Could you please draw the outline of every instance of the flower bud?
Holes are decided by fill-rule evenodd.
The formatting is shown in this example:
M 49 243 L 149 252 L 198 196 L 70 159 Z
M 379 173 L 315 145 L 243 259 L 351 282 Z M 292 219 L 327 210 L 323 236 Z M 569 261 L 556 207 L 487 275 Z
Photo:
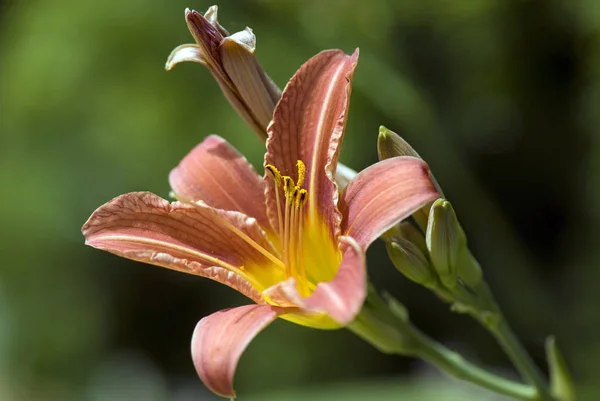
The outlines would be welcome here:
M 255 57 L 256 38 L 251 29 L 247 27 L 246 29 L 225 38 L 220 46 L 220 51 L 222 64 L 242 100 L 243 104 L 247 106 L 255 121 L 265 130 L 272 118 L 274 109 L 281 95 L 281 91 L 266 74 Z M 240 115 L 244 111 L 237 110 Z
M 380 126 L 379 131 L 377 148 L 378 152 L 379 160 L 383 160 L 388 158 L 402 156 L 409 156 L 421 158 L 417 152 L 412 147 L 412 146 L 397 134 L 383 126 Z
M 400 236 L 414 244 L 424 255 L 428 255 L 428 250 L 426 244 L 424 233 L 410 221 L 402 221 L 398 226 L 398 231 Z
M 190 31 L 197 44 L 186 44 L 179 46 L 172 51 L 167 61 L 165 68 L 169 71 L 182 62 L 197 62 L 208 68 L 219 85 L 225 96 L 240 116 L 251 126 L 261 139 L 266 140 L 266 128 L 272 118 L 273 110 L 281 95 L 281 91 L 265 73 L 255 57 L 255 49 L 256 39 L 250 27 L 231 35 L 217 22 L 217 7 L 213 6 L 203 15 L 193 10 L 186 9 L 185 16 Z
M 559 401 L 575 401 L 575 392 L 572 378 L 564 359 L 556 343 L 555 338 L 552 336 L 546 339 L 546 351 L 550 375 L 551 394 Z
M 432 284 L 436 281 L 435 273 L 427 258 L 419 248 L 419 247 L 408 240 L 401 237 L 395 236 L 386 241 L 386 246 L 388 254 L 394 265 L 401 273 L 409 279 L 419 284 L 427 286 Z
M 457 219 L 454 211 L 450 203 L 443 199 L 438 199 L 432 204 L 429 216 L 426 234 L 426 242 L 432 264 L 444 285 L 451 289 L 458 283 L 457 269 L 460 254 L 466 250 L 466 237 Z
M 482 269 L 478 262 L 471 253 L 468 247 L 466 245 L 460 252 L 457 261 L 457 277 L 465 284 L 471 288 L 476 288 L 481 281 L 483 277 Z
M 377 146 L 379 160 L 395 157 L 401 157 L 403 156 L 421 158 L 411 145 L 396 133 L 380 125 Z M 431 207 L 431 203 L 425 206 L 414 213 L 413 217 L 421 229 L 425 230 L 427 224 L 429 212 Z M 443 193 L 439 185 L 431 173 L 430 176 L 431 180 L 441 197 L 443 197 Z

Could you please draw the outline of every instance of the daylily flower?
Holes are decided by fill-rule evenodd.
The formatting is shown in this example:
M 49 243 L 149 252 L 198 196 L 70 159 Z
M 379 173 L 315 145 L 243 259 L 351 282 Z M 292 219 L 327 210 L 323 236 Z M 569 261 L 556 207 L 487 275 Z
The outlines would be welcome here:
M 278 317 L 306 326 L 322 329 L 340 328 L 353 321 L 360 311 L 367 289 L 365 254 L 367 247 L 386 230 L 438 196 L 429 176 L 428 165 L 418 158 L 401 157 L 384 160 L 360 172 L 341 194 L 333 180 L 345 127 L 353 74 L 359 53 L 349 56 L 338 50 L 320 52 L 304 64 L 288 83 L 269 126 L 264 177 L 260 177 L 242 155 L 220 137 L 210 136 L 192 150 L 170 174 L 170 184 L 179 201 L 172 203 L 148 192 L 129 193 L 116 198 L 96 210 L 82 228 L 88 245 L 135 260 L 213 279 L 229 286 L 249 297 L 255 304 L 220 311 L 200 320 L 192 337 L 192 358 L 200 378 L 214 393 L 234 398 L 233 379 L 238 360 L 246 346 L 257 333 Z
M 217 21 L 217 6 L 211 6 L 203 16 L 195 10 L 185 9 L 185 15 L 186 23 L 197 44 L 180 45 L 172 51 L 167 61 L 165 68 L 169 71 L 182 62 L 194 62 L 202 64 L 209 69 L 226 97 L 238 113 L 253 129 L 263 141 L 267 138 L 266 128 L 272 118 L 274 108 L 281 95 L 281 91 L 262 69 L 254 54 L 256 46 L 256 38 L 249 26 L 244 30 L 231 35 Z

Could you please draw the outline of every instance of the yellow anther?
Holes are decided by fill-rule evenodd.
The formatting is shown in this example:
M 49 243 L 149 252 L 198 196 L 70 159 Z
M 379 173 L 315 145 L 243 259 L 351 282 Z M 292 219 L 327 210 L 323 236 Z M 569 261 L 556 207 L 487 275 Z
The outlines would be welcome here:
M 297 161 L 298 177 L 297 182 L 297 186 L 300 187 L 303 185 L 305 177 L 306 172 L 306 168 L 304 163 L 300 160 Z
M 283 189 L 285 194 L 288 195 L 292 191 L 295 186 L 293 179 L 289 176 L 284 176 L 282 177 L 283 185 Z
M 269 171 L 272 175 L 277 187 L 280 187 L 282 183 L 281 184 L 282 177 L 281 179 L 281 174 L 278 169 L 275 166 L 268 164 L 266 166 L 265 164 L 265 169 Z
M 295 195 L 295 205 L 297 209 L 304 205 L 305 202 L 307 197 L 307 190 L 305 189 L 298 189 L 298 190 Z

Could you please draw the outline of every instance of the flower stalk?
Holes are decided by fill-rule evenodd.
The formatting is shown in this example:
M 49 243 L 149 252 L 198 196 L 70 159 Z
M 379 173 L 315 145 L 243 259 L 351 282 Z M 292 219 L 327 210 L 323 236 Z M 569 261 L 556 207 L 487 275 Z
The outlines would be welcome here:
M 493 335 L 524 380 L 531 386 L 526 392 L 513 394 L 514 398 L 547 401 L 566 399 L 563 397 L 556 397 L 550 389 L 547 381 L 511 329 L 503 315 L 483 276 L 481 267 L 469 249 L 466 236 L 450 203 L 442 197 L 430 204 L 429 210 L 426 205 L 411 216 L 421 231 L 401 229 L 394 230 L 385 238 L 389 256 L 398 270 L 410 279 L 433 291 L 443 300 L 451 304 L 453 312 L 468 313 Z M 404 156 L 420 157 L 412 147 L 398 135 L 382 126 L 378 140 L 378 151 L 381 161 L 391 157 Z M 456 367 L 451 360 L 462 362 L 425 338 L 421 338 L 418 344 L 426 344 L 417 355 L 435 364 L 444 370 L 450 366 Z M 439 193 L 443 193 L 436 181 L 432 178 Z M 489 384 L 484 380 L 480 385 L 489 388 Z M 424 238 L 427 247 L 421 246 Z M 566 373 L 561 376 L 562 380 L 567 377 Z M 431 277 L 424 273 L 433 273 Z
M 415 357 L 426 361 L 451 377 L 466 381 L 487 389 L 493 392 L 521 400 L 543 400 L 548 399 L 539 396 L 535 386 L 522 384 L 491 373 L 466 360 L 459 354 L 432 339 L 423 333 L 411 323 L 406 312 L 398 302 L 392 299 L 386 303 L 373 288 L 370 288 L 366 301 L 361 312 L 347 328 L 382 352 L 392 354 Z

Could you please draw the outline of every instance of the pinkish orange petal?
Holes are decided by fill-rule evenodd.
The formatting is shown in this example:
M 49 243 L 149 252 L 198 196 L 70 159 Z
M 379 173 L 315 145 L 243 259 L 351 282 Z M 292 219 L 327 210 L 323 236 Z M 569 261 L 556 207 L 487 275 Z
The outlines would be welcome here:
M 351 89 L 351 81 L 358 57 L 358 50 L 351 57 L 339 50 L 326 50 L 307 61 L 289 81 L 275 110 L 272 123 L 268 128 L 267 153 L 264 163 L 273 165 L 280 170 L 281 174 L 297 179 L 296 162 L 301 159 L 306 166 L 306 182 L 304 186 L 308 191 L 309 214 L 314 215 L 318 212 L 331 228 L 333 237 L 338 233 L 340 217 L 335 207 L 337 200 L 337 188 L 333 180 L 345 127 Z M 267 197 L 270 218 L 275 222 L 276 210 L 272 180 L 267 179 Z
M 334 279 L 328 282 L 322 282 L 318 284 L 315 290 L 304 302 L 304 308 L 317 311 L 321 310 L 325 312 L 340 324 L 345 325 L 351 322 L 359 312 L 365 299 L 367 290 L 365 254 L 357 243 L 350 237 L 340 237 L 343 251 L 343 257 L 338 271 Z
M 279 283 L 265 290 L 263 294 L 271 302 L 286 307 L 298 307 L 301 313 L 314 314 L 327 314 L 336 321 L 339 325 L 343 326 L 351 322 L 359 312 L 366 296 L 367 287 L 365 254 L 361 247 L 352 237 L 340 237 L 343 254 L 342 260 L 336 276 L 331 281 L 318 283 L 312 294 L 305 298 L 301 296 L 296 286 L 296 281 L 292 278 Z
M 282 279 L 283 275 L 270 259 L 249 243 L 248 239 L 269 252 L 276 252 L 255 220 L 241 213 L 216 209 L 202 204 L 192 205 L 177 202 L 171 203 L 153 194 L 146 192 L 137 192 L 119 196 L 96 210 L 81 229 L 88 245 L 131 259 L 213 279 L 232 287 L 257 302 L 263 302 L 260 291 Z
M 256 335 L 278 317 L 282 313 L 283 309 L 267 305 L 247 305 L 217 312 L 200 320 L 195 329 L 192 339 L 191 348 L 194 365 L 200 378 L 209 389 L 218 395 L 229 398 L 235 398 L 233 383 L 234 376 L 239 359 L 248 345 Z
M 342 196 L 340 204 L 340 210 L 343 215 L 342 230 L 343 234 L 354 238 L 365 250 L 375 239 L 403 219 L 409 216 L 427 203 L 436 199 L 439 195 L 429 176 L 429 169 L 426 163 L 420 159 L 411 157 L 396 157 L 381 161 L 360 172 L 348 186 Z
M 267 229 L 271 227 L 266 214 L 264 188 L 264 182 L 245 158 L 225 140 L 215 135 L 211 135 L 193 149 L 169 175 L 169 182 L 176 195 L 180 200 L 203 201 L 208 205 L 220 209 L 238 211 L 256 219 L 259 225 Z

